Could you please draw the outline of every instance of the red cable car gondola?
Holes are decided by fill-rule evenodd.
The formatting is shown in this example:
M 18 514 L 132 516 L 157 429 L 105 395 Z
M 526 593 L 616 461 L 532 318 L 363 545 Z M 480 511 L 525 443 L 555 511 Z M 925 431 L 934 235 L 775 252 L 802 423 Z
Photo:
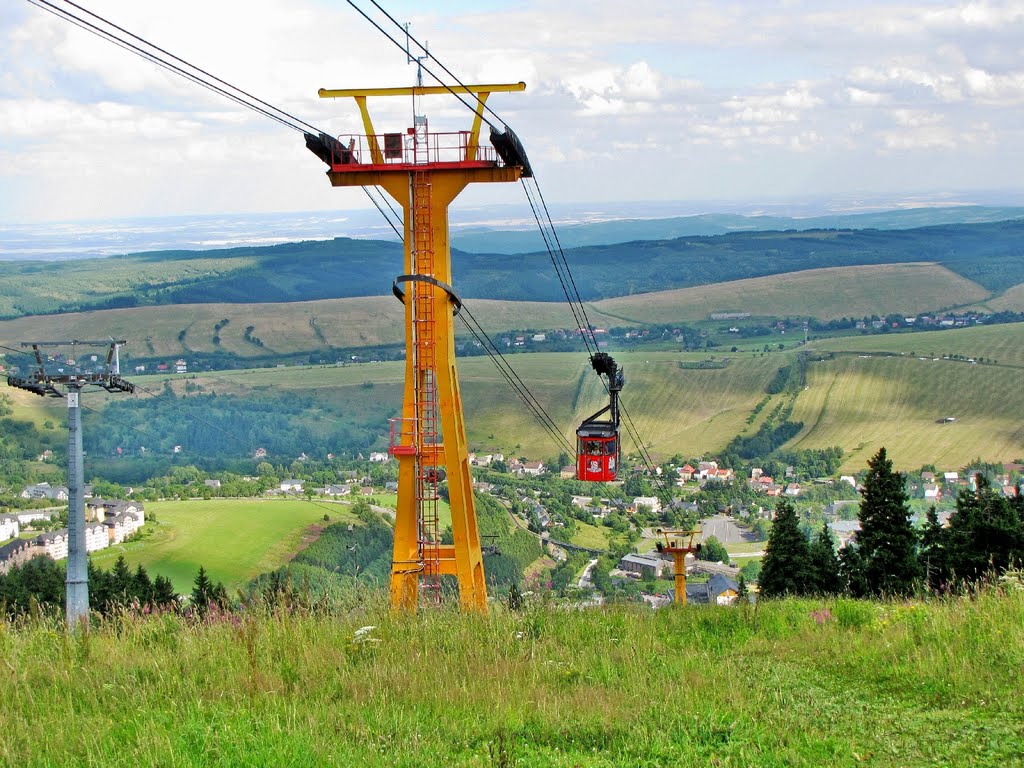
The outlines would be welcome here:
M 609 354 L 600 352 L 591 357 L 592 365 L 597 373 L 608 377 L 609 405 L 583 421 L 577 430 L 577 480 L 603 482 L 615 481 L 620 462 L 618 394 L 624 383 L 623 373 Z M 610 415 L 608 419 L 600 419 L 606 413 Z

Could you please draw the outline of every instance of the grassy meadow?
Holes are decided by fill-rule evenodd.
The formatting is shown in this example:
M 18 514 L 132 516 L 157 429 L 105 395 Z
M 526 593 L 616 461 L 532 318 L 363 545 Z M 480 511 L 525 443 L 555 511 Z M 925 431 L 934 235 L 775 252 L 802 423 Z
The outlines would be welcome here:
M 193 352 L 208 353 L 221 351 L 244 357 L 311 351 L 328 347 L 351 348 L 401 344 L 404 340 L 402 305 L 392 296 L 385 296 L 282 303 L 216 303 L 168 305 L 36 316 L 0 321 L 0 343 L 14 347 L 25 339 L 124 338 L 130 343 L 122 350 L 122 362 L 129 367 L 133 357 L 179 357 Z M 466 303 L 488 334 L 523 327 L 527 317 L 531 328 L 574 327 L 574 320 L 565 302 L 512 302 L 488 300 L 471 300 Z M 254 327 L 249 336 L 262 340 L 262 347 L 246 339 L 247 327 Z M 455 331 L 466 333 L 460 322 Z
M 798 394 L 793 417 L 806 427 L 787 447 L 805 448 L 838 445 L 848 451 L 844 469 L 859 469 L 879 446 L 885 445 L 900 469 L 916 468 L 929 462 L 957 468 L 976 458 L 1006 462 L 1024 456 L 1024 432 L 1018 415 L 1024 410 L 1024 390 L 1018 385 L 1024 360 L 1020 323 L 927 332 L 863 335 L 818 340 L 800 348 L 764 353 L 758 351 L 689 353 L 649 351 L 613 352 L 627 374 L 622 399 L 625 414 L 655 458 L 708 455 L 720 450 L 736 435 L 755 431 L 759 423 L 746 421 L 778 369 L 793 362 L 798 351 L 835 353 L 835 359 L 809 363 L 807 388 Z M 404 365 L 398 362 L 254 369 L 169 376 L 131 377 L 144 391 L 135 396 L 148 397 L 168 380 L 179 394 L 212 392 L 257 398 L 263 393 L 312 396 L 334 410 L 339 419 L 354 415 L 386 436 L 388 418 L 399 413 Z M 458 365 L 470 449 L 545 459 L 554 458 L 560 450 L 487 357 L 461 358 Z M 576 424 L 605 404 L 603 389 L 583 353 L 528 353 L 505 356 L 571 444 Z M 42 425 L 48 419 L 60 430 L 64 422 L 64 402 L 8 389 L 17 413 Z M 85 405 L 101 410 L 115 396 L 86 392 Z M 712 358 L 726 367 L 703 369 L 683 366 Z M 931 358 L 956 354 L 985 360 L 976 366 L 964 361 Z M 763 420 L 781 396 L 776 396 L 758 417 Z M 953 425 L 936 424 L 945 415 L 957 418 Z M 623 447 L 635 453 L 632 438 L 627 436 Z
M 1020 388 L 1021 370 L 1009 367 L 972 365 L 954 361 L 894 357 L 862 357 L 850 355 L 809 366 L 807 389 L 799 394 L 792 418 L 804 422 L 804 430 L 786 445 L 797 449 L 841 445 L 847 450 L 842 468 L 856 470 L 864 467 L 868 458 L 884 445 L 898 469 L 915 469 L 931 463 L 944 468 L 959 468 L 976 457 L 995 462 L 1009 461 L 1024 454 L 1024 424 L 1019 417 L 1024 410 L 1024 389 Z M 956 418 L 953 423 L 940 423 L 946 417 Z
M 195 623 L 175 616 L 122 617 L 70 638 L 58 624 L 0 625 L 0 642 L 7 670 L 1 675 L 0 764 L 26 766 L 372 766 L 673 767 L 967 766 L 984 768 L 1020 765 L 1024 723 L 1020 670 L 1024 662 L 1024 589 L 948 601 L 876 603 L 852 601 L 789 600 L 742 606 L 659 610 L 625 607 L 575 611 L 535 604 L 516 614 L 497 604 L 486 617 L 428 609 L 415 616 L 392 613 L 374 593 L 329 615 L 267 615 L 257 611 Z
M 884 316 L 890 313 L 914 313 L 981 302 L 992 294 L 986 289 L 936 263 L 914 263 L 814 269 L 783 274 L 602 300 L 594 303 L 594 312 L 612 326 L 627 321 L 639 323 L 672 323 L 707 319 L 713 312 L 748 312 L 755 316 L 774 317 L 806 316 L 826 320 L 843 317 Z
M 815 350 L 866 353 L 900 354 L 909 356 L 940 357 L 947 355 L 962 355 L 968 358 L 994 360 L 1000 366 L 1012 366 L 1024 369 L 1024 346 L 1021 342 L 1024 331 L 1024 326 L 1016 323 L 958 328 L 949 330 L 888 334 L 876 334 L 835 338 L 811 342 L 810 347 Z
M 345 505 L 319 500 L 313 503 L 300 499 L 199 499 L 183 501 L 150 502 L 146 504 L 147 520 L 140 538 L 91 554 L 92 562 L 108 570 L 122 554 L 131 567 L 143 564 L 152 577 L 159 574 L 170 578 L 176 590 L 182 593 L 190 593 L 199 565 L 203 566 L 213 580 L 222 582 L 232 592 L 260 573 L 273 570 L 289 561 L 302 545 L 312 526 L 322 522 L 326 513 L 334 523 L 340 521 L 358 522 Z
M 33 316 L 0 321 L 0 343 L 13 346 L 26 339 L 87 338 L 126 338 L 129 342 L 122 354 L 127 367 L 134 357 L 177 357 L 193 353 L 225 352 L 245 357 L 339 348 L 368 347 L 403 343 L 402 306 L 392 295 L 383 296 L 274 303 L 210 303 L 152 306 Z M 822 268 L 696 287 L 637 294 L 587 303 L 587 313 L 594 324 L 609 326 L 705 321 L 714 312 L 745 312 L 764 317 L 808 316 L 823 319 L 920 312 L 971 305 L 987 306 L 990 311 L 1020 306 L 1020 286 L 1000 296 L 936 263 L 915 263 Z M 565 302 L 509 301 L 467 299 L 467 305 L 489 335 L 509 330 L 571 328 L 577 325 Z M 246 338 L 247 327 L 254 327 L 250 334 L 263 342 L 261 347 Z M 115 268 L 110 280 L 122 280 Z M 167 262 L 180 267 L 193 262 Z M 456 333 L 466 332 L 458 323 Z M 203 269 L 215 267 L 215 259 Z

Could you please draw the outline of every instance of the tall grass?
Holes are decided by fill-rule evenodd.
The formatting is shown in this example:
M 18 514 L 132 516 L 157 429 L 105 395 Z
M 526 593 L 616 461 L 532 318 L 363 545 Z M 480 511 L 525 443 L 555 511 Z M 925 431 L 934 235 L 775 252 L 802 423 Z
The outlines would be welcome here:
M 651 611 L 621 606 L 579 612 L 541 604 L 515 614 L 496 604 L 486 618 L 433 609 L 411 616 L 391 613 L 377 594 L 329 614 L 291 615 L 264 611 L 216 617 L 199 624 L 177 616 L 120 616 L 74 637 L 44 620 L 0 627 L 0 697 L 0 759 L 5 765 L 202 766 L 265 765 L 470 766 L 623 766 L 1020 765 L 1024 723 L 1020 678 L 1024 657 L 1024 591 L 934 602 L 783 601 L 742 607 Z

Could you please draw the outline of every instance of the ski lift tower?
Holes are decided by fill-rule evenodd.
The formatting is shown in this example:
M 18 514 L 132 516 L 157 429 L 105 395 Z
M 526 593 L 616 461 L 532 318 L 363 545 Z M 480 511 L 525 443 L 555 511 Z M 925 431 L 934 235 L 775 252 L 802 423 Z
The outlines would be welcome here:
M 364 133 L 337 137 L 306 134 L 306 146 L 330 167 L 327 174 L 333 186 L 379 186 L 402 207 L 404 223 L 404 274 L 396 277 L 391 290 L 405 307 L 405 381 L 401 418 L 392 420 L 390 453 L 399 461 L 399 484 L 390 590 L 392 606 L 415 611 L 422 590 L 425 600 L 441 601 L 441 575 L 456 576 L 462 609 L 486 613 L 486 592 L 481 545 L 476 518 L 455 356 L 454 319 L 462 304 L 453 287 L 449 240 L 448 207 L 470 183 L 513 182 L 533 174 L 521 145 L 509 128 L 500 131 L 490 124 L 490 147 L 479 143 L 485 103 L 490 93 L 524 91 L 525 83 L 506 84 L 319 90 L 320 98 L 353 97 L 361 114 Z M 447 133 L 430 132 L 427 117 L 416 108 L 422 96 L 454 95 L 470 105 L 476 112 L 469 130 Z M 413 101 L 412 125 L 401 132 L 377 133 L 367 107 L 368 97 L 405 97 Z M 438 521 L 439 484 L 447 477 L 454 544 L 442 544 Z
M 687 601 L 686 586 L 686 568 L 685 559 L 688 554 L 695 554 L 700 552 L 702 547 L 700 543 L 695 543 L 695 538 L 700 534 L 700 530 L 679 530 L 657 529 L 656 533 L 664 538 L 664 542 L 658 542 L 655 547 L 659 553 L 667 553 L 672 555 L 674 563 L 674 586 L 675 592 L 674 603 L 678 605 L 686 605 Z
M 89 608 L 84 506 L 84 474 L 80 395 L 85 386 L 96 386 L 111 392 L 134 393 L 134 385 L 120 377 L 118 350 L 126 340 L 91 341 L 25 342 L 20 346 L 32 348 L 36 361 L 36 369 L 26 376 L 8 376 L 7 384 L 39 395 L 65 398 L 68 406 L 69 439 L 68 444 L 68 562 L 66 574 L 66 622 L 69 629 L 76 629 L 88 616 Z M 84 360 L 79 357 L 79 347 L 107 347 L 105 359 L 101 362 L 98 355 L 90 355 Z M 71 347 L 74 351 L 71 355 L 43 356 L 42 347 Z

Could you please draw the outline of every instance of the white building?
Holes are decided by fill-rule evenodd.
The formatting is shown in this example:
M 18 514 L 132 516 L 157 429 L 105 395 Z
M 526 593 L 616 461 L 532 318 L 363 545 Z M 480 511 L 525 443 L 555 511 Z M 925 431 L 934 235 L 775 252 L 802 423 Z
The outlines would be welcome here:
M 68 554 L 68 532 L 66 528 L 56 531 L 41 534 L 34 539 L 34 543 L 45 551 L 45 553 L 55 560 L 65 559 Z
M 85 537 L 86 551 L 90 552 L 106 548 L 109 544 L 109 537 L 107 527 L 101 522 L 90 523 L 85 526 Z
M 142 527 L 143 523 L 141 515 L 130 513 L 122 513 L 104 520 L 102 524 L 107 530 L 109 544 L 114 545 L 119 544 Z
M 20 534 L 20 524 L 16 515 L 6 514 L 0 517 L 0 541 L 4 541 L 15 538 Z
M 636 508 L 642 505 L 642 506 L 646 507 L 655 513 L 659 512 L 661 509 L 661 503 L 657 497 L 635 497 L 633 500 L 633 507 Z

